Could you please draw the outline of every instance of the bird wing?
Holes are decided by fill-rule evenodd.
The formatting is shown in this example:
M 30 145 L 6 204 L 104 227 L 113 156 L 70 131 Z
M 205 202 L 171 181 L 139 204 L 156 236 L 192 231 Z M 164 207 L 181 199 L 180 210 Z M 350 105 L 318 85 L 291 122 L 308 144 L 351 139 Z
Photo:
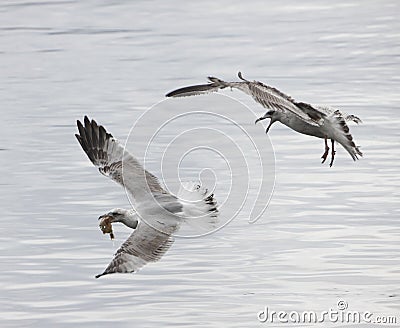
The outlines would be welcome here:
M 295 115 L 304 121 L 315 126 L 319 126 L 319 118 L 312 117 L 298 106 L 294 99 L 275 88 L 264 84 L 258 81 L 251 81 L 245 80 L 239 71 L 239 77 L 243 82 L 227 82 L 215 77 L 208 77 L 210 83 L 206 84 L 189 86 L 174 90 L 166 95 L 168 97 L 180 97 L 185 96 L 198 95 L 212 92 L 216 92 L 227 87 L 239 89 L 252 97 L 256 102 L 260 103 L 263 107 L 280 111 L 287 111 Z
M 99 170 L 104 175 L 110 178 L 126 188 L 135 198 L 139 198 L 144 194 L 143 190 L 150 190 L 151 193 L 166 193 L 155 176 L 143 168 L 141 164 L 128 152 L 125 149 L 111 134 L 107 132 L 103 126 L 99 125 L 93 120 L 90 121 L 85 115 L 83 125 L 78 119 L 77 123 L 79 134 L 75 134 L 76 138 L 91 161 Z
M 212 194 L 207 194 L 207 189 L 203 188 L 197 184 L 191 182 L 184 184 L 179 192 L 179 199 L 170 194 L 165 194 L 155 193 L 153 199 L 149 199 L 139 204 L 137 212 L 142 218 L 134 232 L 130 236 L 121 246 L 117 251 L 113 259 L 103 273 L 96 276 L 98 278 L 106 274 L 119 273 L 129 273 L 136 272 L 149 262 L 156 262 L 164 255 L 174 242 L 173 233 L 177 232 L 181 226 L 181 222 L 186 222 L 196 228 L 203 230 L 208 230 L 216 227 L 218 212 L 216 202 Z
M 164 255 L 174 242 L 173 234 L 179 230 L 182 222 L 187 222 L 195 227 L 204 229 L 215 228 L 218 212 L 213 195 L 208 195 L 206 189 L 192 183 L 185 184 L 187 189 L 180 191 L 180 199 L 170 194 L 163 194 L 157 193 L 153 194 L 153 198 L 140 203 L 137 209 L 137 213 L 142 217 L 136 229 L 117 251 L 113 259 L 103 273 L 96 276 L 98 278 L 106 274 L 119 273 L 129 273 L 136 272 L 149 262 L 156 262 Z
M 130 273 L 137 272 L 138 270 L 149 262 L 157 262 L 166 253 L 173 243 L 174 239 L 170 234 L 179 227 L 177 223 L 176 227 L 172 226 L 171 225 L 168 233 L 160 231 L 160 230 L 149 225 L 149 224 L 142 220 L 140 222 L 135 230 L 117 251 L 114 257 L 103 273 L 96 276 L 98 278 L 104 275 L 115 273 Z
M 359 117 L 351 114 L 347 114 L 347 113 L 343 111 L 332 107 L 326 106 L 315 106 L 315 108 L 321 112 L 325 113 L 326 116 L 332 116 L 343 117 L 346 122 L 348 122 L 352 121 L 358 124 L 363 122 L 362 121 Z
M 223 86 L 220 82 L 228 83 L 223 81 L 216 78 L 209 77 L 210 81 L 213 79 L 215 79 L 219 81 L 212 82 L 205 84 L 201 84 L 184 87 L 174 90 L 165 95 L 167 96 L 165 97 L 182 97 L 198 95 L 211 93 L 213 92 L 217 92 L 221 89 L 223 89 L 228 86 Z

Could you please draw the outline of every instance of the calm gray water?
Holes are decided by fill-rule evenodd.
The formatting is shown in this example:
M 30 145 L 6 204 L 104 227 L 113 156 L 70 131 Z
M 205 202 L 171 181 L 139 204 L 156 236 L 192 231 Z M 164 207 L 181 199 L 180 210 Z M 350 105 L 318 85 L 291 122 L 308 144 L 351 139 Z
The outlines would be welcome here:
M 8 1 L 0 3 L 0 85 L 1 121 L 0 162 L 2 170 L 0 198 L 1 218 L 0 318 L 2 327 L 231 327 L 286 326 L 259 322 L 256 314 L 266 306 L 275 311 L 320 311 L 336 309 L 339 299 L 347 302 L 349 310 L 372 312 L 376 315 L 397 316 L 397 327 L 400 321 L 400 189 L 399 83 L 400 79 L 400 6 L 397 1 L 279 1 L 203 1 L 198 3 L 141 1 Z M 117 238 L 114 244 L 98 230 L 97 217 L 114 207 L 128 207 L 129 203 L 123 189 L 100 175 L 91 165 L 74 138 L 76 120 L 87 114 L 103 124 L 120 140 L 125 141 L 133 123 L 151 106 L 161 100 L 166 92 L 183 85 L 203 82 L 208 74 L 234 80 L 239 69 L 250 79 L 258 79 L 277 87 L 299 100 L 332 105 L 362 117 L 364 124 L 350 128 L 366 156 L 355 164 L 341 147 L 333 168 L 319 164 L 323 141 L 297 134 L 277 123 L 270 132 L 276 159 L 276 185 L 270 204 L 261 219 L 254 224 L 248 224 L 249 210 L 245 207 L 234 221 L 219 232 L 197 239 L 179 239 L 160 262 L 149 265 L 136 275 L 114 275 L 97 280 L 93 277 L 105 268 L 117 247 L 130 233 L 123 227 L 115 227 Z M 265 142 L 265 152 L 271 160 L 270 143 L 261 126 L 253 127 L 255 116 L 239 110 L 234 113 L 247 128 Z M 186 177 L 198 173 L 190 163 L 199 168 L 210 166 L 208 156 L 196 156 L 181 169 Z M 148 167 L 158 176 L 162 174 L 159 164 L 163 140 L 155 141 Z M 216 181 L 220 199 L 229 194 L 228 177 L 223 175 Z M 226 92 L 249 105 L 260 116 L 263 109 L 239 93 Z M 130 142 L 129 149 L 148 142 L 149 134 Z M 239 157 L 227 146 L 225 150 L 233 164 Z M 239 130 L 229 131 L 233 140 L 243 140 Z M 328 327 L 327 323 L 294 326 Z M 201 125 L 215 126 L 209 117 Z

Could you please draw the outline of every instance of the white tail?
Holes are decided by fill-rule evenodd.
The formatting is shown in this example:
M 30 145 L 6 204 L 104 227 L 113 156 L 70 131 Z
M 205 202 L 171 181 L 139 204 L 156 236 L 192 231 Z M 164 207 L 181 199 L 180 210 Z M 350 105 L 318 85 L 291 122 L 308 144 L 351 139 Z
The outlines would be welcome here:
M 358 146 L 355 145 L 352 135 L 350 134 L 348 125 L 346 124 L 346 120 L 350 120 L 358 123 L 362 121 L 357 117 L 352 115 L 348 115 L 347 117 L 342 116 L 339 111 L 335 111 L 332 115 L 327 118 L 332 122 L 334 129 L 335 140 L 341 144 L 348 152 L 354 161 L 358 160 L 358 156 L 362 157 L 363 155 Z
M 183 206 L 183 211 L 185 219 L 184 221 L 197 230 L 203 231 L 209 231 L 216 228 L 218 220 L 218 211 L 216 202 L 214 198 L 213 194 L 209 194 L 207 189 L 202 187 L 198 183 L 190 182 L 182 184 L 178 192 L 178 197 Z

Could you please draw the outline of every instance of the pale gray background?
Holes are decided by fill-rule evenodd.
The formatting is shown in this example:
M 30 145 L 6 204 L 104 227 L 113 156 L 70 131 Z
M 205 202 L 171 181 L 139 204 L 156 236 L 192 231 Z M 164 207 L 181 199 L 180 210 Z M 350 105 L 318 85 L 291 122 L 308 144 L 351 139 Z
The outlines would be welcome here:
M 213 1 L 192 2 L 178 1 L 8 1 L 0 3 L 0 83 L 1 127 L 0 162 L 2 171 L 0 196 L 1 216 L 0 314 L 2 327 L 156 327 L 247 327 L 268 326 L 257 322 L 256 314 L 267 305 L 274 310 L 321 311 L 336 307 L 337 299 L 346 299 L 350 309 L 400 317 L 399 141 L 400 11 L 398 1 Z M 272 128 L 270 135 L 276 154 L 276 189 L 266 214 L 256 225 L 246 224 L 247 213 L 217 234 L 197 240 L 179 240 L 161 262 L 147 266 L 140 274 L 93 279 L 109 261 L 113 252 L 129 232 L 121 226 L 114 246 L 97 228 L 97 217 L 112 207 L 129 205 L 122 189 L 99 175 L 86 158 L 74 137 L 75 120 L 86 114 L 93 116 L 122 141 L 127 137 L 131 124 L 147 108 L 160 100 L 165 93 L 176 87 L 205 81 L 207 74 L 233 80 L 239 69 L 250 79 L 258 79 L 277 87 L 299 100 L 334 105 L 363 118 L 364 124 L 350 128 L 366 156 L 356 163 L 339 147 L 334 168 L 319 164 L 323 141 L 297 134 L 278 124 Z M 228 93 L 250 104 L 260 116 L 264 109 L 238 93 Z M 243 111 L 243 121 L 250 126 L 255 119 Z M 261 127 L 257 130 L 268 143 Z

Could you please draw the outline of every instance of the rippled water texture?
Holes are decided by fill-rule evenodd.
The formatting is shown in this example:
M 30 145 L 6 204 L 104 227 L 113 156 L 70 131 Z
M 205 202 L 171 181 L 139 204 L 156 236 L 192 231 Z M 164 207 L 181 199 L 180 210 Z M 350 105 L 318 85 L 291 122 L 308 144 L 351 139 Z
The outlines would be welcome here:
M 0 3 L 0 86 L 1 116 L 0 162 L 2 170 L 0 198 L 2 213 L 0 220 L 1 280 L 0 314 L 2 327 L 232 327 L 285 326 L 258 322 L 256 314 L 266 306 L 276 311 L 322 311 L 335 308 L 339 299 L 345 300 L 351 310 L 368 311 L 382 315 L 396 315 L 400 323 L 400 244 L 399 177 L 400 137 L 399 128 L 400 6 L 397 1 L 203 1 L 199 2 L 109 1 L 7 1 Z M 97 217 L 114 207 L 129 207 L 129 202 L 122 188 L 97 173 L 74 138 L 76 120 L 87 114 L 106 126 L 119 140 L 125 141 L 132 125 L 147 109 L 163 99 L 165 93 L 177 87 L 204 82 L 207 75 L 235 80 L 238 69 L 249 79 L 258 79 L 278 88 L 299 100 L 336 106 L 363 119 L 364 124 L 350 128 L 365 157 L 354 163 L 342 147 L 338 147 L 336 162 L 332 168 L 319 164 L 324 141 L 298 134 L 279 124 L 273 125 L 268 139 L 261 125 L 254 126 L 254 119 L 265 110 L 240 93 L 227 90 L 224 94 L 241 100 L 255 112 L 235 110 L 235 119 L 258 139 L 271 171 L 275 151 L 275 190 L 267 210 L 255 224 L 249 224 L 250 207 L 244 207 L 233 221 L 217 233 L 198 239 L 179 239 L 160 262 L 149 265 L 136 275 L 115 275 L 94 279 L 107 265 L 117 247 L 130 233 L 125 227 L 115 227 L 115 245 L 98 230 Z M 202 167 L 218 166 L 216 197 L 222 200 L 229 192 L 230 181 L 225 162 L 219 156 L 199 154 L 182 161 L 182 176 L 197 178 Z M 176 127 L 165 131 L 164 138 L 155 139 L 146 166 L 161 177 L 162 145 L 184 126 L 176 122 Z M 245 172 L 246 166 L 226 139 L 224 152 L 237 170 Z M 224 124 L 208 116 L 190 120 L 191 126 L 220 127 Z M 145 130 L 128 144 L 132 152 L 146 144 L 150 137 Z M 202 105 L 206 112 L 218 107 L 215 96 L 204 96 L 194 107 Z M 227 134 L 248 150 L 242 130 L 227 127 Z M 254 153 L 248 153 L 248 165 L 256 165 Z M 164 102 L 170 106 L 181 103 L 175 99 Z M 254 181 L 264 181 L 262 176 L 254 174 Z M 329 323 L 302 326 L 327 327 Z M 230 106 L 217 109 L 229 114 Z M 147 131 L 155 131 L 150 119 Z M 263 198 L 268 202 L 269 192 Z

